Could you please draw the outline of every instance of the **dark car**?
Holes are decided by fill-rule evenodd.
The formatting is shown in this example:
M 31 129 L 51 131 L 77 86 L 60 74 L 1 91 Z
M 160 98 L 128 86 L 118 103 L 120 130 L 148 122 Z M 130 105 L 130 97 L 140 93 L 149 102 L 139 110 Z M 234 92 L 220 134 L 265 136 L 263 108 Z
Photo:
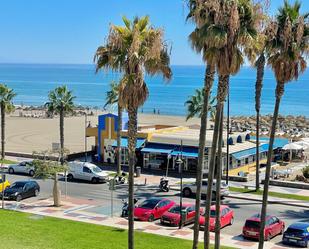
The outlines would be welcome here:
M 38 195 L 40 191 L 40 187 L 38 183 L 35 181 L 18 181 L 14 183 L 10 186 L 11 187 L 5 189 L 4 192 L 4 198 L 10 200 L 15 200 L 19 202 L 20 201 L 23 199 L 31 197 L 36 196 Z
M 299 223 L 294 223 L 287 228 L 283 235 L 283 242 L 284 244 L 295 245 L 301 246 L 307 248 L 309 245 L 309 223 L 297 222 Z

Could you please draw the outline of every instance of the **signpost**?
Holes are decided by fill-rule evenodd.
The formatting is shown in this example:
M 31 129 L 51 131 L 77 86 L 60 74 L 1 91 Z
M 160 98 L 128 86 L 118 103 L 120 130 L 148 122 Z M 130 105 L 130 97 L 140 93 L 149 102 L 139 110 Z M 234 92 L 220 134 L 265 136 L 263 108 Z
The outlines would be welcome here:
M 113 178 L 109 180 L 109 189 L 111 192 L 111 217 L 113 217 L 113 192 L 115 189 L 115 179 Z
M 4 184 L 6 180 L 6 176 L 3 172 L 1 178 L 2 176 L 1 180 L 2 178 L 2 209 L 4 209 Z

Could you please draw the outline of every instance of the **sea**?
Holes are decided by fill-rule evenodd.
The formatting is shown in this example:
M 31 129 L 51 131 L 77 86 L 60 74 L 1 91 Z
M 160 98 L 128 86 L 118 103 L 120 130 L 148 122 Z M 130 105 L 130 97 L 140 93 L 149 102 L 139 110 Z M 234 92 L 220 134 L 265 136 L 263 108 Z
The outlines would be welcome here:
M 107 92 L 111 81 L 118 81 L 122 76 L 119 72 L 101 71 L 96 74 L 94 65 L 30 64 L 0 64 L 0 83 L 5 83 L 17 93 L 14 104 L 28 106 L 39 106 L 44 104 L 48 99 L 48 92 L 60 85 L 67 85 L 76 97 L 75 104 L 95 108 L 103 109 Z M 149 98 L 142 107 L 140 107 L 139 112 L 148 113 L 157 113 L 169 115 L 186 115 L 187 111 L 185 103 L 188 98 L 194 94 L 195 90 L 203 86 L 203 82 L 205 66 L 172 66 L 173 77 L 169 82 L 165 82 L 161 76 L 157 76 L 151 77 L 146 74 L 145 79 L 149 89 Z M 255 90 L 256 70 L 250 67 L 244 66 L 237 75 L 231 77 L 230 84 L 230 112 L 232 116 L 245 115 L 255 115 Z M 280 109 L 280 113 L 284 115 L 304 115 L 309 117 L 309 69 L 304 74 L 300 75 L 298 81 L 294 81 L 287 84 L 285 94 L 282 100 Z M 275 96 L 275 88 L 276 82 L 273 73 L 269 67 L 265 72 L 264 83 L 261 104 L 261 114 L 269 114 L 273 112 Z M 217 79 L 212 94 L 216 94 Z M 116 111 L 116 106 L 109 107 L 110 111 Z

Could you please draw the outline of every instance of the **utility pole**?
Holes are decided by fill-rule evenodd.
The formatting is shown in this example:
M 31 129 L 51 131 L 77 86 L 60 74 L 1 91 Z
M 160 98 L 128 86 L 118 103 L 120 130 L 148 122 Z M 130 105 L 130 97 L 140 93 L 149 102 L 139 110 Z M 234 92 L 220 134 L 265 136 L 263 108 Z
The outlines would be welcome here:
M 229 141 L 230 125 L 230 89 L 228 85 L 227 105 L 227 141 L 226 146 L 227 146 L 226 163 L 226 184 L 228 184 L 229 180 L 229 161 L 230 163 L 229 156 Z
M 85 149 L 84 147 L 85 153 L 85 162 L 87 162 L 87 121 L 88 123 L 87 118 L 87 113 L 85 113 L 85 142 L 84 140 Z

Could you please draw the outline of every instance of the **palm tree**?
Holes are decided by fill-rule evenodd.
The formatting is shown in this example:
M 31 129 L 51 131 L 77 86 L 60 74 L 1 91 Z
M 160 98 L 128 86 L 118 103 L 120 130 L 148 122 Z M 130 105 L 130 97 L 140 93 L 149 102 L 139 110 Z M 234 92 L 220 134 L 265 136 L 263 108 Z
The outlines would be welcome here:
M 215 166 L 215 161 L 217 148 L 218 146 L 219 154 L 222 146 L 222 137 L 221 133 L 223 129 L 219 128 L 223 125 L 223 119 L 221 117 L 228 88 L 230 75 L 237 73 L 244 61 L 243 54 L 244 47 L 251 46 L 257 34 L 256 27 L 258 23 L 258 15 L 257 13 L 258 7 L 248 0 L 239 1 L 215 0 L 196 1 L 196 3 L 201 5 L 196 9 L 203 9 L 202 14 L 213 18 L 213 22 L 210 26 L 207 22 L 200 29 L 200 33 L 204 34 L 205 39 L 208 47 L 207 51 L 204 56 L 208 63 L 215 66 L 219 76 L 219 80 L 217 92 L 217 99 L 216 114 L 214 132 L 211 150 L 210 161 L 208 173 L 208 183 L 205 216 L 204 248 L 209 248 L 209 221 L 212 189 Z M 219 249 L 219 237 L 220 233 L 219 224 L 217 224 L 216 235 L 216 242 L 215 246 Z M 217 209 L 220 208 L 220 191 L 216 191 Z M 221 162 L 217 166 L 217 172 L 221 172 Z M 221 179 L 216 184 L 221 185 Z
M 162 74 L 165 80 L 171 79 L 172 73 L 169 64 L 170 60 L 168 46 L 163 40 L 163 30 L 152 27 L 149 21 L 149 16 L 140 18 L 136 17 L 132 22 L 125 17 L 123 17 L 124 26 L 118 26 L 112 25 L 105 45 L 98 48 L 95 55 L 95 61 L 97 65 L 97 71 L 103 68 L 123 72 L 123 77 L 119 86 L 119 102 L 120 106 L 128 111 L 129 120 L 128 127 L 129 180 L 129 197 L 128 218 L 129 222 L 128 243 L 128 249 L 134 249 L 134 221 L 133 217 L 134 203 L 134 178 L 135 152 L 137 129 L 137 115 L 138 107 L 144 104 L 148 96 L 148 90 L 146 82 L 144 80 L 144 72 L 151 75 Z
M 119 84 L 113 81 L 110 85 L 110 90 L 107 92 L 106 97 L 106 101 L 104 107 L 109 106 L 107 105 L 112 105 L 117 103 L 118 118 L 117 135 L 117 174 L 120 175 L 121 171 L 121 140 L 122 120 L 122 109 L 118 102 L 119 96 Z
M 1 160 L 4 160 L 5 156 L 5 117 L 7 113 L 11 113 L 15 108 L 12 101 L 13 101 L 13 99 L 16 95 L 16 93 L 14 93 L 13 89 L 8 88 L 8 86 L 4 84 L 0 84 L 0 98 L 1 118 Z
M 186 20 L 190 20 L 194 22 L 196 26 L 195 30 L 190 34 L 189 38 L 192 47 L 197 53 L 201 53 L 203 56 L 203 60 L 207 63 L 206 67 L 204 81 L 203 93 L 197 92 L 197 98 L 199 98 L 200 105 L 193 108 L 197 108 L 200 113 L 200 119 L 201 124 L 200 128 L 199 141 L 198 162 L 196 176 L 196 185 L 197 187 L 196 192 L 195 213 L 194 226 L 193 243 L 192 248 L 197 249 L 198 245 L 199 233 L 200 228 L 199 223 L 201 200 L 203 169 L 206 140 L 207 120 L 208 122 L 209 100 L 214 80 L 215 70 L 215 65 L 208 62 L 206 55 L 209 51 L 209 48 L 207 40 L 207 36 L 204 31 L 206 27 L 214 23 L 214 18 L 210 15 L 205 15 L 204 10 L 201 6 L 201 2 L 196 0 L 188 0 L 189 13 Z M 188 108 L 189 113 L 187 119 L 191 116 L 190 113 L 195 115 L 195 111 L 189 109 L 194 106 L 187 102 Z M 205 6 L 206 11 L 210 10 Z M 192 96 L 192 101 L 196 101 L 195 100 Z
M 195 91 L 195 95 L 190 96 L 190 97 L 185 103 L 185 104 L 187 107 L 187 115 L 186 120 L 188 120 L 196 116 L 200 118 L 201 118 L 203 112 L 201 111 L 203 110 L 204 96 L 205 92 L 204 89 L 196 89 Z M 215 116 L 215 109 L 216 111 L 215 103 L 216 99 L 215 97 L 211 97 L 209 100 L 207 113 L 208 112 L 209 113 L 213 120 Z
M 60 120 L 59 126 L 60 130 L 60 159 L 62 165 L 64 162 L 64 119 L 65 115 L 66 115 L 73 112 L 74 106 L 74 102 L 75 96 L 73 96 L 72 91 L 68 90 L 67 86 L 60 86 L 49 92 L 48 97 L 49 100 L 45 105 L 49 113 L 55 114 L 59 114 Z
M 267 212 L 267 205 L 269 185 L 273 147 L 279 110 L 281 99 L 284 93 L 285 84 L 293 80 L 297 80 L 300 74 L 304 72 L 307 66 L 305 58 L 308 54 L 309 48 L 308 37 L 309 39 L 309 27 L 307 17 L 308 19 L 309 14 L 301 15 L 300 10 L 301 4 L 297 0 L 294 4 L 290 4 L 285 0 L 283 7 L 279 8 L 279 12 L 275 19 L 271 25 L 273 27 L 272 32 L 269 33 L 269 40 L 266 45 L 266 47 L 268 62 L 274 72 L 277 81 L 275 95 L 276 93 L 276 98 L 272 122 L 266 168 L 263 195 L 263 200 L 261 212 L 260 237 L 259 240 L 259 249 L 263 249 L 265 236 L 264 231 L 265 225 L 265 219 Z M 268 238 L 269 234 L 265 237 Z

